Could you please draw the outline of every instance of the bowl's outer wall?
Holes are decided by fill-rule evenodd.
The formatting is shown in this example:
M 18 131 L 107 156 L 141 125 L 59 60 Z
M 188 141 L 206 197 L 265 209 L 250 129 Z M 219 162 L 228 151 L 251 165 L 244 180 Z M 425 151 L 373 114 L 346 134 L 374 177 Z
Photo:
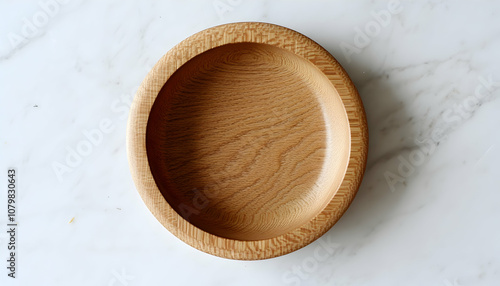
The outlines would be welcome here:
M 321 46 L 305 36 L 292 30 L 272 24 L 252 22 L 244 22 L 217 26 L 200 32 L 186 39 L 173 48 L 162 57 L 146 77 L 138 90 L 131 108 L 127 128 L 127 151 L 131 173 L 138 191 L 146 205 L 153 214 L 169 231 L 188 244 L 204 252 L 225 258 L 245 260 L 266 259 L 286 254 L 308 245 L 329 230 L 340 218 L 350 205 L 361 183 L 366 165 L 368 146 L 368 133 L 365 113 L 362 102 L 354 85 L 341 65 Z M 180 67 L 195 56 L 208 50 L 222 45 L 242 42 L 249 42 L 269 44 L 287 50 L 308 60 L 326 75 L 341 97 L 349 122 L 351 144 L 349 161 L 343 181 L 337 192 L 321 213 L 304 225 L 287 233 L 270 239 L 246 241 L 223 238 L 214 235 L 197 228 L 184 219 L 168 204 L 155 183 L 147 160 L 146 143 L 146 132 L 149 113 L 158 94 L 169 77 Z

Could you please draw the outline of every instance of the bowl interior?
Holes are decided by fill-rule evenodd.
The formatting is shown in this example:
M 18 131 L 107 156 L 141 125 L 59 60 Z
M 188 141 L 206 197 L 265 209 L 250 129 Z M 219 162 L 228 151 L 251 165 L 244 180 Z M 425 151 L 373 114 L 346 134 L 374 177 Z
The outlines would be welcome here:
M 200 229 L 220 237 L 241 240 L 260 240 L 276 237 L 302 226 L 319 214 L 332 198 L 339 187 L 345 174 L 350 152 L 350 132 L 346 112 L 338 93 L 328 78 L 315 66 L 305 59 L 281 48 L 260 43 L 237 43 L 223 45 L 200 54 L 181 66 L 167 81 L 159 93 L 150 112 L 146 132 L 146 151 L 151 172 L 158 188 L 169 205 L 181 216 Z

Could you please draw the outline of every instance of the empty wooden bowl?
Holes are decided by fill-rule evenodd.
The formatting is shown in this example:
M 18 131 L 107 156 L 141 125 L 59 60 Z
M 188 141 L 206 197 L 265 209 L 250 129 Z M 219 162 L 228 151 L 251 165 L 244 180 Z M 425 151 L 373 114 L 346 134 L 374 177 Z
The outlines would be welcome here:
M 127 148 L 132 175 L 141 196 L 152 213 L 169 231 L 188 244 L 207 253 L 234 259 L 264 259 L 289 253 L 310 243 L 330 229 L 347 209 L 360 184 L 366 163 L 367 147 L 367 129 L 363 107 L 354 85 L 337 61 L 319 45 L 301 34 L 283 27 L 264 23 L 234 23 L 210 28 L 188 38 L 169 51 L 155 66 L 142 83 L 132 104 L 127 131 Z

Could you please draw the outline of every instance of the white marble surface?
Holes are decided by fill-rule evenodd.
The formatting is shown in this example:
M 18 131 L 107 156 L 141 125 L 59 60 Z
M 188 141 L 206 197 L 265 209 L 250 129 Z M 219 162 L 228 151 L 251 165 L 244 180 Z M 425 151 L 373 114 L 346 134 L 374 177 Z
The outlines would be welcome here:
M 301 1 L 253 1 L 247 0 L 193 1 L 93 1 L 70 0 L 44 8 L 40 5 L 51 1 L 2 1 L 0 5 L 0 120 L 1 139 L 0 158 L 2 190 L 0 200 L 0 261 L 7 260 L 6 207 L 7 168 L 17 168 L 18 185 L 18 245 L 16 279 L 7 277 L 6 262 L 0 263 L 0 285 L 416 285 L 500 285 L 500 168 L 497 164 L 500 158 L 500 100 L 500 3 L 496 1 L 428 1 L 402 2 L 400 7 L 389 7 L 382 1 Z M 304 33 L 328 49 L 344 66 L 358 87 L 366 108 L 370 131 L 370 148 L 367 172 L 358 195 L 345 215 L 322 239 L 292 254 L 269 260 L 253 262 L 232 261 L 207 255 L 188 246 L 166 231 L 149 212 L 136 192 L 128 168 L 125 146 L 125 125 L 129 101 L 149 69 L 168 50 L 187 36 L 214 25 L 237 21 L 263 21 L 282 25 Z M 99 128 L 103 137 L 90 144 L 83 133 Z M 92 147 L 83 158 L 67 158 L 78 147 Z M 379 11 L 392 18 L 374 22 Z M 365 38 L 357 31 L 367 29 L 373 33 Z M 55 161 L 66 166 L 57 173 L 54 168 Z M 324 244 L 334 245 L 334 252 L 322 248 Z M 326 255 L 318 262 L 317 250 Z

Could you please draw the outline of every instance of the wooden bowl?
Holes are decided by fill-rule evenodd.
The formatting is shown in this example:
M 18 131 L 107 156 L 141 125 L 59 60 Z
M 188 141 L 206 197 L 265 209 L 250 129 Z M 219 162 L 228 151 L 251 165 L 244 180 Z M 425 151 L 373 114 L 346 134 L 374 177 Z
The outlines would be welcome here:
M 299 33 L 283 27 L 264 23 L 235 23 L 210 28 L 188 38 L 170 50 L 155 66 L 142 83 L 131 107 L 127 133 L 127 148 L 132 176 L 142 198 L 152 213 L 169 231 L 188 244 L 202 251 L 225 258 L 250 260 L 275 257 L 297 250 L 318 238 L 334 225 L 349 206 L 361 182 L 366 162 L 368 136 L 363 106 L 354 85 L 338 62 L 321 46 Z

